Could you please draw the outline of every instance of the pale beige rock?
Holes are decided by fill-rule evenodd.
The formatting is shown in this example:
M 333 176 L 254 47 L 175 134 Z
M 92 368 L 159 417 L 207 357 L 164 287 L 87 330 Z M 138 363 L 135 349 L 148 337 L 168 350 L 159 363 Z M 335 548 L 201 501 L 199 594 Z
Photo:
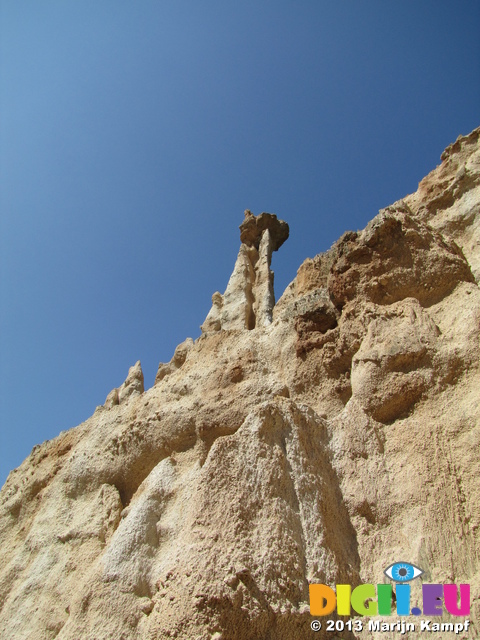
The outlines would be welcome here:
M 126 380 L 119 388 L 114 388 L 107 396 L 104 407 L 108 409 L 124 402 L 133 395 L 141 395 L 144 391 L 144 378 L 140 361 L 137 361 L 133 367 L 130 367 Z
M 245 219 L 240 228 L 241 244 L 236 262 L 223 297 L 218 291 L 212 295 L 212 306 L 201 328 L 203 334 L 207 334 L 215 331 L 237 329 L 241 330 L 246 329 L 250 330 L 271 324 L 275 301 L 273 284 L 274 275 L 270 268 L 271 264 L 272 252 L 277 250 L 288 237 L 289 229 L 286 222 L 277 219 L 276 215 L 264 212 L 256 216 L 246 209 Z
M 449 145 L 442 155 L 442 163 L 420 182 L 418 191 L 404 199 L 403 203 L 420 219 L 428 222 L 432 228 L 440 231 L 444 237 L 453 238 L 462 249 L 478 282 L 480 275 L 480 152 L 479 144 L 480 127 L 466 136 L 460 136 L 455 143 Z
M 187 357 L 189 351 L 192 347 L 194 343 L 192 338 L 187 338 L 186 340 L 176 347 L 174 354 L 171 360 L 168 364 L 160 363 L 157 372 L 155 380 L 155 384 L 161 381 L 165 376 L 169 375 L 181 367 L 184 363 Z
M 212 640 L 286 640 L 311 637 L 307 584 L 314 582 L 337 583 L 384 582 L 383 570 L 394 561 L 407 560 L 423 568 L 427 582 L 472 584 L 471 626 L 468 635 L 441 633 L 441 638 L 480 638 L 479 588 L 480 478 L 478 456 L 480 444 L 480 358 L 479 133 L 479 129 L 448 147 L 441 165 L 421 182 L 418 191 L 379 213 L 362 232 L 347 232 L 328 252 L 307 260 L 274 308 L 270 256 L 288 236 L 288 227 L 271 214 L 245 214 L 237 262 L 224 295 L 216 292 L 200 338 L 180 344 L 169 364 L 160 364 L 154 387 L 144 391 L 140 362 L 131 368 L 124 384 L 110 393 L 104 406 L 83 424 L 35 448 L 21 466 L 11 473 L 0 494 L 0 638 L 20 640 L 151 640 L 168 638 Z M 422 580 L 412 582 L 412 603 L 418 599 Z M 343 631 L 340 638 L 372 637 Z M 334 638 L 325 628 L 314 637 Z M 382 632 L 384 640 L 400 636 Z

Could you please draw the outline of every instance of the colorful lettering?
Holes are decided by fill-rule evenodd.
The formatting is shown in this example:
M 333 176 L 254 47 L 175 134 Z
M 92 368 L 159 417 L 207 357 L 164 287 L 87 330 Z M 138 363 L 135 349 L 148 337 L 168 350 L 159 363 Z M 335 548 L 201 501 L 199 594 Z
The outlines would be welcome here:
M 378 584 L 377 587 L 378 615 L 391 615 L 392 591 L 392 584 Z
M 334 611 L 336 604 L 336 594 L 331 588 L 323 584 L 309 584 L 310 606 L 310 611 L 311 615 L 318 616 L 328 615 Z
M 377 615 L 377 602 L 371 601 L 366 605 L 367 600 L 376 596 L 375 588 L 373 584 L 363 584 L 356 587 L 353 591 L 351 597 L 351 605 L 358 614 L 372 616 Z
M 445 607 L 450 614 L 458 616 L 468 616 L 470 613 L 470 584 L 460 584 L 460 608 L 457 604 L 457 585 L 453 584 L 447 584 L 443 586 Z
M 350 604 L 351 592 L 351 585 L 346 585 L 340 584 L 336 586 L 337 610 L 337 614 L 344 616 L 349 616 L 351 612 Z
M 423 604 L 423 614 L 429 616 L 442 615 L 442 607 L 443 585 L 439 584 L 422 584 Z
M 396 592 L 396 604 L 397 614 L 401 616 L 406 616 L 410 615 L 410 585 L 406 584 L 397 584 L 395 594 Z

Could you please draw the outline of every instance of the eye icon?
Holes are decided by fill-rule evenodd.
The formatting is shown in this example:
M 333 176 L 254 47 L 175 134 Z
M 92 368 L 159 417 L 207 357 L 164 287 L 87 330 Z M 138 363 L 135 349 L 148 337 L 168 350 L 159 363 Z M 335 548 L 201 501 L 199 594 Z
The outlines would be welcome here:
M 412 564 L 404 562 L 396 562 L 387 567 L 384 572 L 387 577 L 397 582 L 401 583 L 408 582 L 418 577 L 424 573 L 424 571 L 418 567 Z

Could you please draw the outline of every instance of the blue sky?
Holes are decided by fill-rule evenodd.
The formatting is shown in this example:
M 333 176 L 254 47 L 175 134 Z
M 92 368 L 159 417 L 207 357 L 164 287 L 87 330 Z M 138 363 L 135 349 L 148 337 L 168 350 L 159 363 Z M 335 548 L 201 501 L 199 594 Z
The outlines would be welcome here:
M 451 142 L 480 124 L 480 6 L 479 2 L 351 0 L 225 2 L 93 0 L 0 1 L 0 483 L 28 454 L 33 446 L 88 418 L 112 388 L 121 384 L 132 364 L 141 359 L 147 388 L 152 386 L 159 361 L 169 361 L 176 345 L 189 336 L 196 338 L 216 289 L 223 292 L 235 261 L 244 209 L 273 212 L 290 223 L 290 238 L 273 259 L 277 299 L 304 259 L 327 249 L 345 230 L 362 228 L 380 209 L 417 188 L 418 181 L 440 162 L 440 153 Z

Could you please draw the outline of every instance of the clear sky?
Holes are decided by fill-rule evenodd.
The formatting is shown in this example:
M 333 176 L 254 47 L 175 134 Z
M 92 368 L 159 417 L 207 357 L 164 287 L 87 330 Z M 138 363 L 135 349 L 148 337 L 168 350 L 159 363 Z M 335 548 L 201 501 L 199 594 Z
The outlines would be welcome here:
M 327 249 L 345 230 L 362 228 L 380 209 L 416 189 L 419 180 L 440 162 L 440 153 L 451 142 L 480 124 L 480 3 L 476 0 L 391 0 L 217 1 L 157 0 L 0 0 L 0 483 L 28 454 L 33 446 L 86 419 L 125 378 L 129 367 L 141 359 L 147 388 L 152 386 L 159 361 L 169 361 L 176 345 L 189 336 L 197 338 L 215 290 L 224 291 L 236 257 L 244 209 L 273 212 L 290 224 L 290 239 L 273 258 L 277 299 L 304 259 Z

